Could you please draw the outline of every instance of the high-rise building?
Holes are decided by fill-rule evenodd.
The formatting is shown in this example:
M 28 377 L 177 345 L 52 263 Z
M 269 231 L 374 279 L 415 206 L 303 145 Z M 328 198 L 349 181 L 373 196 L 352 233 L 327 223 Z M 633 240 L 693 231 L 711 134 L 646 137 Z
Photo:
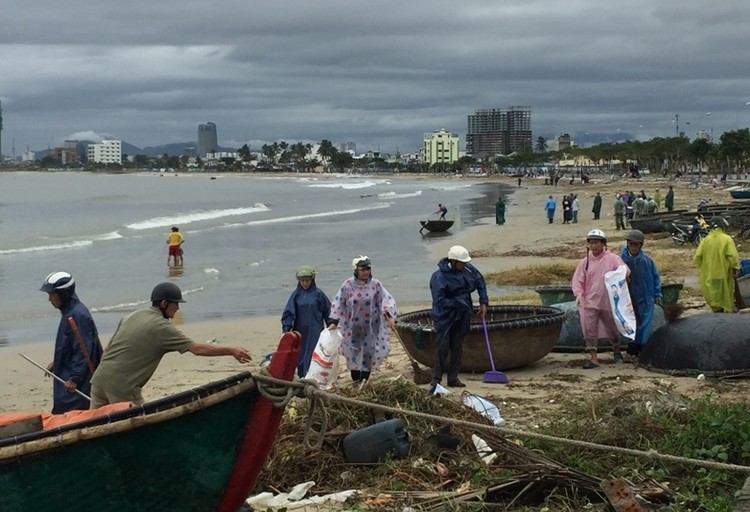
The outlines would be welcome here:
M 457 134 L 448 132 L 444 129 L 440 129 L 430 133 L 425 133 L 423 141 L 424 154 L 424 162 L 430 165 L 439 164 L 450 164 L 456 162 L 459 158 L 459 138 Z
M 208 122 L 205 124 L 200 124 L 198 128 L 198 155 L 201 157 L 205 157 L 208 153 L 212 153 L 219 150 L 216 125 L 212 122 Z
M 112 163 L 122 164 L 122 159 L 121 140 L 108 140 L 104 139 L 101 143 L 88 145 L 87 153 L 87 157 L 90 162 L 103 163 L 105 164 Z
M 468 116 L 468 126 L 466 138 L 466 154 L 479 158 L 501 154 L 506 155 L 523 150 L 532 150 L 531 113 L 531 106 L 510 106 L 507 110 L 495 109 L 477 109 L 474 114 Z

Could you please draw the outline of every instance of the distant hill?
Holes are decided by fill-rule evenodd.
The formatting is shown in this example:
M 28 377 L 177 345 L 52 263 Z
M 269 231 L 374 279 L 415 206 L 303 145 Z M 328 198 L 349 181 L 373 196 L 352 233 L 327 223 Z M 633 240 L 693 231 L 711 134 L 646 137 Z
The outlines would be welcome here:
M 129 156 L 142 155 L 156 158 L 160 157 L 166 153 L 169 156 L 181 156 L 186 155 L 191 156 L 195 156 L 197 151 L 197 145 L 193 142 L 173 143 L 164 145 L 154 146 L 148 146 L 142 149 L 123 141 L 122 144 L 122 153 Z M 79 141 L 77 151 L 81 156 L 86 155 L 88 145 L 95 143 L 91 141 Z M 49 149 L 39 151 L 35 151 L 35 158 L 40 159 L 44 158 L 49 153 Z M 228 148 L 220 147 L 216 150 L 224 152 L 232 152 L 237 150 L 237 148 Z

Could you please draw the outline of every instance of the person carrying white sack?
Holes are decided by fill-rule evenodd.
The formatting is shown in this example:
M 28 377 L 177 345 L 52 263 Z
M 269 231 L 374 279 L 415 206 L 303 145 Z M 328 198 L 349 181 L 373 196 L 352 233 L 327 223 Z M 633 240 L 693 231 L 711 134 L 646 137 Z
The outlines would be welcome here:
M 599 361 L 597 356 L 598 340 L 607 338 L 611 340 L 614 354 L 612 359 L 617 362 L 623 361 L 618 339 L 619 335 L 614 316 L 610 303 L 609 291 L 605 282 L 605 274 L 616 269 L 625 263 L 617 254 L 608 251 L 606 236 L 602 230 L 593 229 L 587 233 L 587 256 L 579 261 L 572 279 L 572 290 L 576 298 L 586 349 L 589 353 L 591 359 L 583 365 L 584 370 L 598 367 Z
M 345 357 L 347 366 L 355 383 L 368 380 L 372 371 L 377 369 L 390 352 L 390 330 L 395 328 L 397 312 L 395 300 L 378 279 L 372 277 L 370 257 L 360 255 L 352 260 L 353 276 L 344 281 L 332 301 L 330 330 L 339 327 L 342 337 L 341 353 Z

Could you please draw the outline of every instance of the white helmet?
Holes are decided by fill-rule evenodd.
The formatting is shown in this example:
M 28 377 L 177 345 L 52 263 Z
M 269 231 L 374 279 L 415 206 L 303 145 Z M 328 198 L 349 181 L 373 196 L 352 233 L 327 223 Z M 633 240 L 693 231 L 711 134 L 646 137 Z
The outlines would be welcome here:
M 466 248 L 462 246 L 457 245 L 451 247 L 448 252 L 448 260 L 454 260 L 465 263 L 471 261 L 471 258 Z
M 606 244 L 607 239 L 605 234 L 602 230 L 598 229 L 593 229 L 588 232 L 586 240 L 601 240 Z

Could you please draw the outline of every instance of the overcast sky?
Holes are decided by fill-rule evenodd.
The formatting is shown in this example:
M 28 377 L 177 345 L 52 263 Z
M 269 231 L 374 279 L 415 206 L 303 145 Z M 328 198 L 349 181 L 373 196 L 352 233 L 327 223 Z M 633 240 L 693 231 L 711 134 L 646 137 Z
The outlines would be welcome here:
M 30 0 L 4 3 L 0 13 L 0 97 L 4 113 L 3 154 L 43 149 L 69 139 L 117 138 L 140 147 L 196 140 L 198 123 L 215 122 L 221 146 L 238 147 L 247 142 L 255 150 L 268 141 L 356 142 L 358 152 L 373 150 L 408 153 L 421 146 L 424 133 L 443 128 L 460 134 L 463 150 L 468 115 L 481 108 L 531 107 L 533 138 L 561 133 L 610 135 L 628 134 L 639 139 L 675 135 L 677 114 L 680 130 L 692 137 L 700 130 L 720 132 L 750 125 L 750 3 L 746 0 L 695 1 L 691 0 L 486 0 L 476 1 L 412 0 L 363 2 L 355 0 L 197 0 L 144 0 L 84 2 L 77 0 Z

